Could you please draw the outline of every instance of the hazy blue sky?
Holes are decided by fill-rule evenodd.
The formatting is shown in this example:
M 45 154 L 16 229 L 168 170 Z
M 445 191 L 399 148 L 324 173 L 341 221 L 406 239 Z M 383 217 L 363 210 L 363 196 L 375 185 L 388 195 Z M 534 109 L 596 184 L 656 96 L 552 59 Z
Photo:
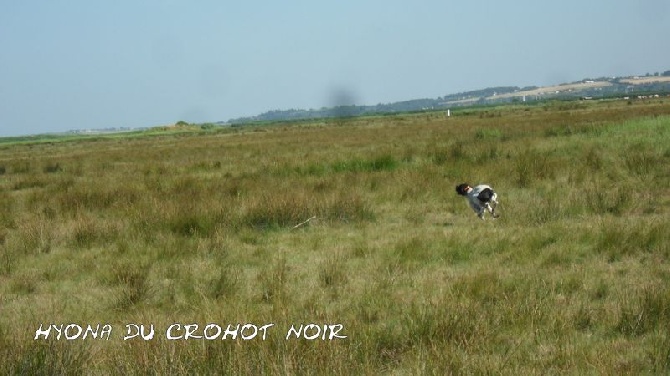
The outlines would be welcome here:
M 670 4 L 668 0 L 459 1 L 437 0 L 400 1 L 396 0 L 285 1 L 147 0 L 88 1 L 80 0 L 0 0 L 0 136 L 30 134 L 92 128 L 157 126 L 182 120 L 190 122 L 220 121 L 276 109 L 315 108 L 333 105 L 344 98 L 357 104 L 373 104 L 438 96 L 499 85 L 548 85 L 590 77 L 635 75 L 670 70 Z

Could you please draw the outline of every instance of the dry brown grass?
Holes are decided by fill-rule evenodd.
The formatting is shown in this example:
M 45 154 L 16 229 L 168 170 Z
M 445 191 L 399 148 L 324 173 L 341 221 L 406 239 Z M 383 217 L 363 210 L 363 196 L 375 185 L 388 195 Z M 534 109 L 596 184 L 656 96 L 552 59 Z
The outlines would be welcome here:
M 631 84 L 636 85 L 642 84 L 646 84 L 658 82 L 670 82 L 670 77 L 668 76 L 653 76 L 651 77 L 641 77 L 622 80 L 620 81 L 622 82 Z
M 0 373 L 166 374 L 237 373 L 427 374 L 667 373 L 670 368 L 669 204 L 670 104 L 658 101 L 630 104 L 615 102 L 559 103 L 533 107 L 506 107 L 465 110 L 448 119 L 436 113 L 280 125 L 213 132 L 186 131 L 122 138 L 0 145 L 0 303 Z M 167 340 L 166 329 L 172 324 L 274 324 L 266 340 Z M 502 219 L 480 223 L 453 188 L 462 181 L 491 183 L 500 192 Z M 32 340 L 40 324 L 111 324 L 113 329 L 110 340 Z M 343 325 L 346 339 L 323 340 L 285 339 L 289 327 L 309 323 Z M 123 340 L 127 323 L 154 324 L 154 340 Z

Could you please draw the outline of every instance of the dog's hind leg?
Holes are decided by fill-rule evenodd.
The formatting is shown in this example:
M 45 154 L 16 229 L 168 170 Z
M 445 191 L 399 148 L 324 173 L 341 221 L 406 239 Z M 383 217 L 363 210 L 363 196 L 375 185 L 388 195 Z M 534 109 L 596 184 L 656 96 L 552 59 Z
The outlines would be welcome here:
M 494 200 L 493 200 L 491 205 L 489 205 L 490 209 L 490 212 L 493 218 L 497 218 L 500 216 L 495 211 L 498 204 L 498 202 Z

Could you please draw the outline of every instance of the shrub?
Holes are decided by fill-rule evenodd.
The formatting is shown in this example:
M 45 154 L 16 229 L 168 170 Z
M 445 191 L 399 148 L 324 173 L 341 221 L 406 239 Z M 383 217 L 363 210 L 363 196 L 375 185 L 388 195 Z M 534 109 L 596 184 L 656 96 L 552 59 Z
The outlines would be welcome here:
M 342 288 L 347 283 L 348 279 L 345 266 L 344 265 L 345 261 L 341 258 L 330 258 L 321 265 L 319 276 L 319 280 L 322 287 L 329 288 Z
M 517 185 L 521 188 L 529 188 L 538 180 L 555 178 L 556 169 L 554 165 L 547 155 L 534 149 L 526 149 L 514 158 L 514 169 Z
M 114 304 L 114 309 L 124 312 L 148 298 L 152 292 L 150 284 L 148 282 L 149 266 L 143 264 L 129 263 L 122 262 L 114 266 L 112 271 L 115 281 L 111 282 L 120 285 L 121 289 L 119 294 Z
M 335 162 L 332 166 L 332 170 L 337 173 L 348 172 L 368 172 L 391 171 L 396 169 L 398 165 L 397 159 L 390 155 L 383 155 L 369 160 L 356 158 L 351 160 Z
M 480 141 L 485 140 L 500 140 L 503 136 L 501 131 L 499 129 L 495 128 L 480 128 L 482 129 L 478 129 L 475 133 L 475 139 Z
M 55 173 L 62 172 L 63 170 L 59 163 L 55 163 L 55 164 L 50 163 L 45 166 L 43 170 L 46 173 Z

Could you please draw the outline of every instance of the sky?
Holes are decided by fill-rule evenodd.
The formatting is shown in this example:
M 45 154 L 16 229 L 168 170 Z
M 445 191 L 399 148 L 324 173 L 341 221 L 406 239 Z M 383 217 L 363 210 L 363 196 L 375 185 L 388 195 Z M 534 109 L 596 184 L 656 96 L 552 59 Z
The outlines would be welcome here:
M 440 96 L 495 86 L 543 86 L 596 77 L 642 75 L 670 70 L 670 2 L 666 0 L 574 0 L 552 1 L 349 0 L 329 1 L 127 0 L 105 1 L 75 0 L 0 0 L 0 137 L 89 129 L 161 126 L 183 121 L 192 123 L 215 122 L 259 114 L 270 110 L 307 109 L 353 104 L 366 105 Z

